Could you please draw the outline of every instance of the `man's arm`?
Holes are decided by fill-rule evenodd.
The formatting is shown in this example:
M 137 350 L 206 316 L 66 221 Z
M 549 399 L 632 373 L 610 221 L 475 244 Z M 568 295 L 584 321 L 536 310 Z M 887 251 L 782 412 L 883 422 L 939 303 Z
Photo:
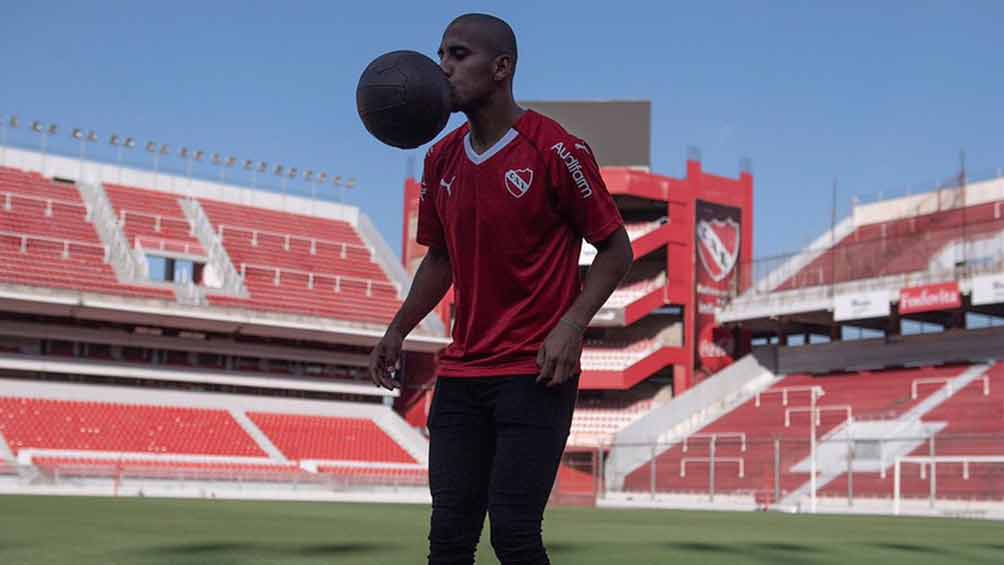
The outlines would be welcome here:
M 375 385 L 392 390 L 400 384 L 388 375 L 397 369 L 403 340 L 436 306 L 440 302 L 452 283 L 452 273 L 449 255 L 446 249 L 432 247 L 424 257 L 417 271 L 407 297 L 387 329 L 384 336 L 371 353 L 369 363 L 370 376 Z
M 572 377 L 581 354 L 583 334 L 589 323 L 630 269 L 633 262 L 633 251 L 625 228 L 621 226 L 606 239 L 597 245 L 597 253 L 587 273 L 582 291 L 554 329 L 548 336 L 537 356 L 537 364 L 542 370 L 537 380 L 551 386 L 559 384 Z

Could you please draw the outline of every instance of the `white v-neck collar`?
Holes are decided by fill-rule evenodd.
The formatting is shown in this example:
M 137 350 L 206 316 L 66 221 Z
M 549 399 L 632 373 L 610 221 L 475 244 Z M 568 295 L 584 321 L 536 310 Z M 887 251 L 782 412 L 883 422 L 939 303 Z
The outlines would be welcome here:
M 468 132 L 464 137 L 464 144 L 465 152 L 469 160 L 475 165 L 479 165 L 491 158 L 495 154 L 503 149 L 518 136 L 518 132 L 511 127 L 497 142 L 483 153 L 479 155 L 473 149 L 470 138 L 472 133 Z

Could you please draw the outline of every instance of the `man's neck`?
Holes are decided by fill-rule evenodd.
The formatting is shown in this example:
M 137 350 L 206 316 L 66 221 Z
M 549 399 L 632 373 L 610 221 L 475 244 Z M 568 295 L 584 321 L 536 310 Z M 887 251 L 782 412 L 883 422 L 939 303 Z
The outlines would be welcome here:
M 470 127 L 470 135 L 472 147 L 476 153 L 480 154 L 486 151 L 503 137 L 522 115 L 526 111 L 518 106 L 509 95 L 499 99 L 466 114 Z

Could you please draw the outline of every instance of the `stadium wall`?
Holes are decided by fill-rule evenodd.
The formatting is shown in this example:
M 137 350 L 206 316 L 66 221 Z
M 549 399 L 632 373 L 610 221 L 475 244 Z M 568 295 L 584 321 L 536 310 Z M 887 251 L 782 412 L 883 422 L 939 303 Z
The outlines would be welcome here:
M 880 338 L 780 347 L 776 346 L 756 347 L 755 351 L 774 352 L 766 354 L 765 358 L 774 357 L 776 361 L 772 369 L 780 374 L 807 373 L 820 374 L 839 371 L 860 371 L 909 366 L 934 365 L 1004 360 L 1004 328 L 994 328 L 948 331 L 934 334 L 896 335 Z

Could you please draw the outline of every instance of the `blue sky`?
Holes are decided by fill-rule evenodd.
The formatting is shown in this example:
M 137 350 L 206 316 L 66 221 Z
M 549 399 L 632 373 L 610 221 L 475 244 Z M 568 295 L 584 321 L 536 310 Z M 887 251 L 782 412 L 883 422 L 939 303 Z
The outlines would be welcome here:
M 764 256 L 795 250 L 829 226 L 832 179 L 839 180 L 839 214 L 846 215 L 851 196 L 921 190 L 956 172 L 963 148 L 971 174 L 987 176 L 1004 165 L 1004 2 L 651 2 L 350 2 L 7 2 L 0 15 L 0 113 L 55 122 L 64 127 L 55 145 L 72 152 L 67 128 L 82 127 L 149 140 L 358 178 L 360 186 L 349 198 L 373 219 L 394 250 L 400 249 L 402 185 L 411 157 L 421 165 L 421 151 L 405 152 L 380 145 L 365 132 L 355 112 L 354 92 L 359 73 L 371 59 L 385 51 L 408 48 L 434 55 L 443 28 L 456 14 L 485 10 L 508 20 L 516 31 L 520 47 L 517 98 L 653 101 L 653 170 L 673 176 L 681 176 L 688 144 L 701 149 L 706 170 L 735 177 L 741 157 L 751 157 L 755 176 L 755 255 Z M 20 145 L 36 141 L 22 130 L 13 136 Z M 135 150 L 128 160 L 149 163 L 148 156 Z M 90 150 L 113 159 L 106 146 Z M 174 158 L 166 167 L 182 167 Z

